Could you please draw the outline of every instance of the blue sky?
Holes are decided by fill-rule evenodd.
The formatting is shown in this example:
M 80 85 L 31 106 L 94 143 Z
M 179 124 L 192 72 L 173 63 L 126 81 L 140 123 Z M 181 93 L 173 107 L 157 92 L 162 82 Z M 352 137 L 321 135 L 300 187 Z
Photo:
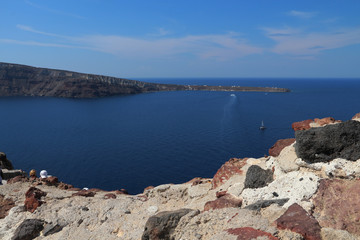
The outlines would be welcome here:
M 52 68 L 129 78 L 162 77 L 311 77 L 360 78 L 360 1 L 356 0 L 329 1 L 251 0 L 180 0 L 54 0 L 0 0 L 0 61 Z

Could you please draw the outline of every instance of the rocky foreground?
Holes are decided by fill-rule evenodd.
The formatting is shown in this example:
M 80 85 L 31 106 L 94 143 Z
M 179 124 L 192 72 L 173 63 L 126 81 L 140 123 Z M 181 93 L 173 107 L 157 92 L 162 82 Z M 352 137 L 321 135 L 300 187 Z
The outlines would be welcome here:
M 127 195 L 125 190 L 120 190 L 108 192 L 97 189 L 81 190 L 67 184 L 59 182 L 55 176 L 42 180 L 34 177 L 30 178 L 20 175 L 7 180 L 7 184 L 0 186 L 0 239 L 169 239 L 212 239 L 216 240 L 221 239 L 310 239 L 337 240 L 360 239 L 360 114 L 356 114 L 352 120 L 346 122 L 336 121 L 332 118 L 310 120 L 294 123 L 295 139 L 279 140 L 269 151 L 270 156 L 261 158 L 234 158 L 223 164 L 212 179 L 196 178 L 184 184 L 169 184 L 146 188 L 142 194 L 134 195 Z M 10 166 L 3 154 L 1 159 L 2 167 Z M 8 175 L 12 170 L 4 170 Z
M 80 73 L 55 69 L 39 68 L 17 64 L 5 63 L 0 63 L 0 96 L 27 96 L 77 98 L 94 98 L 130 94 L 163 91 L 197 91 L 201 90 L 206 91 L 250 91 L 273 92 L 289 92 L 289 89 L 273 87 L 253 87 L 231 86 L 184 85 L 151 83 L 107 76 Z

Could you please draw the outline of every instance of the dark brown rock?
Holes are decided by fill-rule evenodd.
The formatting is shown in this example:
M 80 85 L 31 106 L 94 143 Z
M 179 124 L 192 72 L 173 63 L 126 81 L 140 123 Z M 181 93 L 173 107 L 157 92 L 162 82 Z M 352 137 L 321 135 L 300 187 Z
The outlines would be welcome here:
M 26 199 L 25 200 L 24 204 L 25 210 L 26 210 L 32 213 L 37 209 L 37 207 L 44 203 L 41 201 L 41 197 L 46 196 L 46 193 L 37 188 L 31 186 L 25 194 Z
M 212 184 L 212 188 L 214 189 L 220 186 L 224 183 L 230 178 L 234 175 L 243 175 L 243 171 L 240 169 L 246 164 L 247 158 L 242 159 L 236 158 L 232 158 L 224 164 L 223 164 L 214 176 L 213 179 Z
M 317 220 L 311 216 L 298 204 L 295 203 L 288 208 L 288 209 L 281 217 L 276 220 L 277 227 L 280 229 L 287 229 L 294 232 L 301 234 L 305 240 L 321 240 L 321 228 Z
M 244 188 L 259 188 L 264 187 L 269 183 L 273 181 L 273 174 L 272 170 L 265 170 L 260 167 L 256 165 L 253 165 L 249 167 L 246 173 L 246 177 L 245 181 Z
M 96 193 L 94 191 L 84 190 L 84 189 L 77 192 L 72 194 L 72 196 L 76 196 L 89 197 L 94 197 Z
M 19 175 L 21 176 L 17 176 L 8 180 L 7 183 L 8 184 L 12 184 L 18 182 L 29 182 L 29 178 L 25 177 L 27 176 Z
M 279 156 L 280 152 L 286 147 L 289 146 L 295 142 L 295 138 L 292 138 L 288 139 L 281 139 L 276 142 L 269 150 L 269 155 L 275 157 Z
M 180 210 L 173 211 L 169 211 L 161 212 L 149 218 L 146 223 L 145 226 L 144 232 L 142 236 L 142 240 L 151 240 L 172 239 L 171 235 L 176 227 L 181 218 L 190 212 L 194 210 L 191 209 L 178 209 Z
M 314 214 L 322 227 L 327 227 L 341 230 L 345 230 L 353 234 L 360 235 L 360 180 L 327 179 L 321 179 L 317 193 L 313 199 L 314 207 Z
M 60 189 L 67 190 L 74 189 L 73 185 L 64 183 L 62 182 L 60 182 L 57 187 Z M 81 190 L 79 189 L 78 189 L 76 190 Z
M 7 216 L 10 209 L 15 206 L 15 202 L 12 199 L 8 198 L 6 200 L 4 196 L 0 194 L 0 219 L 2 219 L 6 217 Z
M 8 160 L 5 153 L 1 152 L 0 153 L 0 165 L 2 169 L 4 169 L 13 170 L 14 168 L 10 160 Z
M 39 219 L 25 219 L 19 226 L 15 231 L 14 235 L 12 238 L 12 240 L 31 240 L 35 238 L 40 235 L 41 230 L 43 229 L 44 221 Z
M 275 237 L 271 234 L 270 233 L 259 230 L 249 227 L 243 227 L 241 228 L 235 228 L 227 229 L 226 231 L 230 234 L 238 236 L 237 239 L 238 240 L 245 240 L 256 239 L 259 237 L 263 237 L 260 239 L 276 240 L 279 238 Z
M 104 195 L 104 199 L 116 199 L 116 195 L 112 193 L 109 193 Z
M 313 123 L 313 120 L 311 119 L 307 119 L 309 120 L 306 120 L 298 122 L 294 122 L 292 125 L 293 130 L 295 131 L 302 130 L 306 130 L 311 128 L 310 125 L 310 123 Z
M 329 125 L 319 128 L 314 128 L 304 131 L 295 131 L 296 143 L 295 147 L 297 156 L 310 163 L 321 162 L 327 162 L 337 158 L 341 158 L 354 161 L 358 160 L 360 157 L 360 122 L 351 120 L 349 121 L 337 124 Z
M 204 207 L 204 211 L 208 211 L 212 209 L 218 209 L 234 207 L 234 208 L 241 207 L 242 203 L 242 199 L 234 196 L 230 194 L 226 194 L 216 199 L 217 200 L 207 202 Z

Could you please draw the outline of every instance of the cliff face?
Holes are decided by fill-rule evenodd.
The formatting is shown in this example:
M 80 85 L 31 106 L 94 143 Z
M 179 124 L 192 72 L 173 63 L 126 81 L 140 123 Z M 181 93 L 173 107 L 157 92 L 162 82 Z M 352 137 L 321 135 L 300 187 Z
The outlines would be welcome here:
M 284 92 L 288 91 L 287 89 L 277 88 L 240 87 L 203 86 L 192 86 L 186 85 L 164 84 L 150 83 L 106 76 L 80 73 L 67 71 L 42 68 L 37 68 L 23 65 L 4 63 L 0 63 L 0 96 L 38 96 L 59 97 L 82 98 L 90 98 L 101 97 L 125 94 L 132 94 L 148 92 L 165 91 L 192 90 L 225 91 L 257 91 Z
M 338 155 L 330 161 L 318 146 L 330 130 L 332 136 L 360 136 L 360 130 L 356 129 L 360 122 L 360 115 L 356 115 L 352 120 L 342 123 L 331 118 L 308 120 L 292 124 L 297 139 L 283 141 L 273 146 L 270 152 L 271 156 L 260 158 L 233 158 L 222 165 L 212 179 L 196 178 L 184 184 L 168 184 L 146 188 L 142 194 L 128 196 L 124 190 L 108 192 L 97 189 L 77 189 L 67 184 L 61 183 L 55 176 L 44 179 L 20 176 L 11 179 L 4 185 L 0 185 L 0 239 L 6 240 L 21 239 L 134 239 L 153 240 L 164 239 L 215 240 L 256 239 L 285 240 L 294 239 L 319 240 L 360 239 L 360 159 L 354 160 L 345 159 L 347 152 Z M 305 146 L 317 150 L 318 158 L 315 162 L 300 158 L 295 149 Z M 349 151 L 358 149 L 359 139 L 355 137 L 353 145 Z M 312 134 L 315 129 L 317 137 L 308 140 L 307 133 Z M 341 139 L 333 138 L 337 144 L 349 144 Z M 351 133 L 344 133 L 344 129 L 352 128 Z

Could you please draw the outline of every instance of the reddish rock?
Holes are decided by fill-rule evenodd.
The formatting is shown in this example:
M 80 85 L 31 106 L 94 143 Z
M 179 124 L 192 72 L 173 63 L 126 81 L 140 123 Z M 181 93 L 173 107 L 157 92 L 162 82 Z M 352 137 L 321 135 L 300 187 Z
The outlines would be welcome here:
M 311 119 L 307 119 L 309 120 L 306 120 L 298 122 L 294 122 L 292 125 L 293 130 L 295 131 L 302 130 L 306 130 L 311 128 L 310 125 L 310 123 L 313 123 L 313 120 Z
M 10 209 L 15 206 L 15 202 L 11 199 L 4 199 L 6 198 L 2 195 L 0 195 L 0 219 L 2 219 L 6 217 L 7 216 Z
M 277 240 L 278 238 L 267 232 L 266 232 L 249 227 L 244 227 L 240 228 L 233 228 L 225 230 L 230 234 L 239 236 L 237 238 L 237 240 L 243 240 L 256 239 L 259 237 L 267 237 L 267 239 L 272 240 Z M 263 239 L 265 238 L 260 238 Z
M 341 230 L 345 230 L 353 234 L 360 235 L 360 180 L 325 179 L 321 180 L 316 196 L 313 198 L 314 208 L 314 215 L 316 215 L 319 222 L 322 227 L 327 227 Z
M 216 192 L 216 197 L 219 198 L 226 195 L 227 193 L 227 191 L 218 191 L 220 192 Z
M 226 194 L 216 199 L 217 200 L 207 202 L 204 207 L 204 211 L 207 211 L 213 209 L 217 209 L 235 207 L 241 207 L 242 203 L 242 199 L 240 198 L 238 198 L 230 194 Z
M 32 213 L 37 209 L 37 207 L 44 203 L 41 201 L 41 197 L 46 196 L 46 193 L 39 189 L 31 186 L 25 194 L 26 200 L 25 198 L 24 206 L 26 210 Z
M 73 185 L 69 184 L 66 184 L 62 182 L 60 182 L 57 187 L 60 189 L 67 190 L 74 189 Z M 79 190 L 81 189 L 76 189 Z
M 360 117 L 360 113 L 355 114 L 352 118 L 352 120 L 357 119 L 359 119 Z
M 211 182 L 211 180 L 209 179 L 198 177 L 196 177 L 192 179 L 189 181 L 185 183 L 187 184 L 191 184 L 193 186 L 205 183 Z
M 106 192 L 104 190 L 97 188 L 92 188 L 87 191 L 94 192 L 96 193 L 97 192 Z
M 294 232 L 301 234 L 305 240 L 317 240 L 321 239 L 320 231 L 321 233 L 321 228 L 317 220 L 311 216 L 298 204 L 295 203 L 288 208 L 288 209 L 281 217 L 276 220 L 277 227 L 280 229 L 287 229 Z
M 109 193 L 104 195 L 104 199 L 116 199 L 116 195 L 112 193 Z
M 212 188 L 214 189 L 226 182 L 228 179 L 234 175 L 242 175 L 243 173 L 244 172 L 240 169 L 246 164 L 247 158 L 242 159 L 236 158 L 231 158 L 229 161 L 225 162 L 217 172 L 213 178 L 212 184 Z
M 128 195 L 129 194 L 126 189 L 121 189 L 119 190 L 115 190 L 114 192 L 119 195 L 119 194 L 123 194 Z
M 320 118 L 316 118 L 315 117 L 314 122 L 320 125 L 321 126 L 323 126 L 329 124 L 341 122 L 340 120 L 335 120 L 334 118 L 330 117 L 325 117 L 327 118 L 318 119 Z
M 286 147 L 294 143 L 295 142 L 295 138 L 291 138 L 287 139 L 281 139 L 276 142 L 269 150 L 269 155 L 275 157 L 279 156 L 280 152 Z
M 76 196 L 89 197 L 94 197 L 96 193 L 94 191 L 86 190 L 81 190 L 77 192 L 72 194 L 72 196 Z
M 51 177 L 43 178 L 41 178 L 39 179 L 47 185 L 50 186 L 58 186 L 59 182 L 57 177 L 53 176 L 49 176 Z
M 18 176 L 17 176 L 8 180 L 7 179 L 7 184 L 12 184 L 18 182 L 29 182 L 29 179 L 25 176 L 20 175 Z
M 79 191 L 82 189 L 78 188 L 72 187 L 67 189 L 69 191 Z
M 154 186 L 149 186 L 145 188 L 144 191 L 144 192 L 148 190 L 154 189 Z

